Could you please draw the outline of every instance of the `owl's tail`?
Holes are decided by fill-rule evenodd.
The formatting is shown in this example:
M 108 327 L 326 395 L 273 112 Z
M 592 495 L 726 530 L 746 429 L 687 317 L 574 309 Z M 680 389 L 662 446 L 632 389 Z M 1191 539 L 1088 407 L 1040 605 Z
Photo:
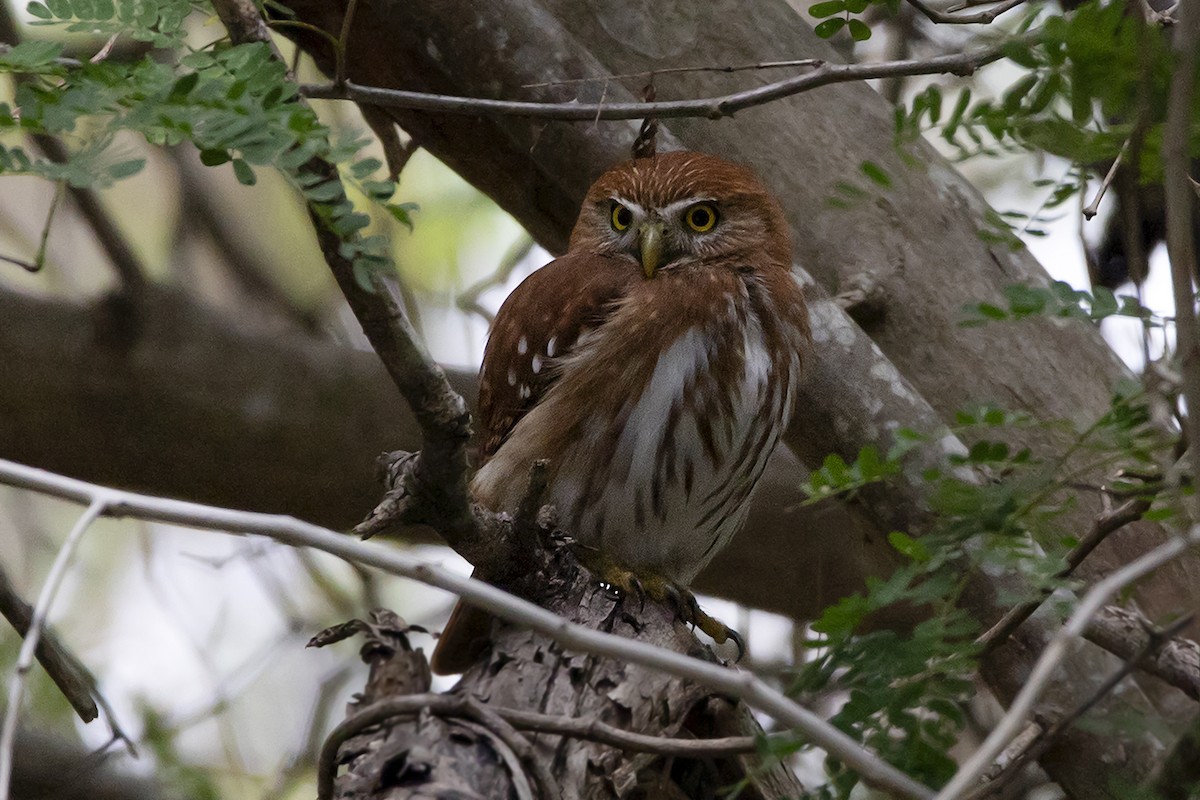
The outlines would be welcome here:
M 434 649 L 430 662 L 431 668 L 435 674 L 446 675 L 462 673 L 475 663 L 487 648 L 490 642 L 494 618 L 486 612 L 469 605 L 460 600 L 455 606 Z

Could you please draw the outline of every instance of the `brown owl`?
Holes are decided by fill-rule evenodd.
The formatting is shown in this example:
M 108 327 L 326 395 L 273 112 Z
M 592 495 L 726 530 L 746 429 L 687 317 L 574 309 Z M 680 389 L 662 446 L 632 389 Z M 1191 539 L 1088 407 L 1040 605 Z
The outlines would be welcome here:
M 547 501 L 558 509 L 561 528 L 598 557 L 600 578 L 621 587 L 642 586 L 653 596 L 690 596 L 684 588 L 742 526 L 756 483 L 790 419 L 799 375 L 811 342 L 804 294 L 792 274 L 789 232 L 778 203 L 748 169 L 704 153 L 674 152 L 626 162 L 604 173 L 587 192 L 566 254 L 530 276 L 507 298 L 496 318 L 482 364 L 478 418 L 484 462 L 470 485 L 475 499 L 492 510 L 514 512 L 526 489 L 530 467 L 536 459 L 548 460 Z M 459 605 L 434 653 L 433 666 L 438 672 L 461 672 L 486 644 L 490 622 L 484 613 Z M 728 629 L 697 611 L 691 620 L 722 642 Z

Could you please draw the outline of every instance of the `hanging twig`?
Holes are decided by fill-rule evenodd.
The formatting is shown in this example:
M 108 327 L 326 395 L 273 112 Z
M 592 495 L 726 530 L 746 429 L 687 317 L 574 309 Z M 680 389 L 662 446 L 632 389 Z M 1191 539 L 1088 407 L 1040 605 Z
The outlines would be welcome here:
M 1090 220 L 1097 214 L 1100 203 L 1113 180 L 1130 144 L 1131 138 L 1127 138 L 1121 148 L 1106 174 L 1092 202 L 1082 209 L 1082 213 L 1085 219 Z

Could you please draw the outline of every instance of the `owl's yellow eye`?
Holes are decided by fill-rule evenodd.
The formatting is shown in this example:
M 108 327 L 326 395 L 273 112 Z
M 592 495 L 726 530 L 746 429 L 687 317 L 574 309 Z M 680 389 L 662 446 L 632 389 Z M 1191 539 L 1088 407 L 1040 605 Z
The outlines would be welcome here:
M 690 207 L 685 214 L 685 221 L 692 230 L 698 233 L 704 233 L 713 229 L 718 219 L 718 214 L 715 207 L 706 203 L 700 203 Z
M 611 221 L 613 229 L 620 232 L 626 230 L 633 223 L 633 213 L 629 208 L 619 203 L 614 202 L 612 207 L 611 216 Z

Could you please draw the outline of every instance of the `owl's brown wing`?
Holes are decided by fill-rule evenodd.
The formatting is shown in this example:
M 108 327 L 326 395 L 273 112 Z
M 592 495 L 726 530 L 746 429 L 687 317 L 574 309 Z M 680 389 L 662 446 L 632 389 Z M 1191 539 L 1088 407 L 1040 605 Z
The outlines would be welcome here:
M 510 294 L 497 313 L 485 352 L 481 370 L 478 415 L 482 459 L 491 458 L 526 412 L 534 407 L 557 378 L 556 362 L 569 354 L 584 332 L 601 324 L 641 273 L 635 262 L 589 254 L 567 254 L 531 274 Z

